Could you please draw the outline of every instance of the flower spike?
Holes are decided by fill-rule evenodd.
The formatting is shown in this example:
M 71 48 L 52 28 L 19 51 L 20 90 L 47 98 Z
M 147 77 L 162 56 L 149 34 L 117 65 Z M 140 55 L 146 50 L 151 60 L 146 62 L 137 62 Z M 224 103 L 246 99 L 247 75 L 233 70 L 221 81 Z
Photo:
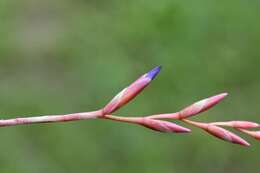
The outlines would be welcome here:
M 180 119 L 187 118 L 194 115 L 201 113 L 209 109 L 217 104 L 222 100 L 228 95 L 227 93 L 223 93 L 221 94 L 207 98 L 203 100 L 199 101 L 195 103 L 190 106 L 187 107 L 180 111 Z
M 216 137 L 226 141 L 241 145 L 249 147 L 251 145 L 246 141 L 240 137 L 229 131 L 223 128 L 213 125 L 209 125 L 206 130 L 209 133 L 215 136 Z
M 124 89 L 109 102 L 103 109 L 103 113 L 104 115 L 113 113 L 114 112 L 118 109 L 126 104 L 136 97 L 145 87 L 149 85 L 151 81 L 155 78 L 160 71 L 161 70 L 161 66 L 158 66 L 156 67 L 147 73 L 142 76 L 134 82 L 131 85 Z
M 194 126 L 204 130 L 210 134 L 218 138 L 226 141 L 229 142 L 245 146 L 250 146 L 250 144 L 246 141 L 240 137 L 233 133 L 225 129 L 209 123 L 205 123 L 197 122 L 185 119 L 183 119 L 183 122 L 187 123 Z
M 153 115 L 149 116 L 149 118 L 162 119 L 179 119 L 179 120 L 183 119 L 196 115 L 205 111 L 209 109 L 217 104 L 225 98 L 228 94 L 226 93 L 221 93 L 223 94 L 216 95 L 202 100 L 194 103 L 178 112 L 174 113 L 161 114 Z
M 206 111 L 214 106 L 224 99 L 228 93 L 224 93 L 207 98 L 197 102 L 175 113 L 167 113 L 144 116 L 132 117 L 126 116 L 116 116 L 111 114 L 132 100 L 144 89 L 145 89 L 158 74 L 161 70 L 161 66 L 158 66 L 147 73 L 143 75 L 130 85 L 124 89 L 118 94 L 104 107 L 102 109 L 91 112 L 84 112 L 61 115 L 49 115 L 30 117 L 24 117 L 9 119 L 0 119 L 0 127 L 21 125 L 39 123 L 62 122 L 81 120 L 92 119 L 109 120 L 139 125 L 159 132 L 168 133 L 186 133 L 191 131 L 191 130 L 171 122 L 168 119 L 181 121 L 185 123 L 201 129 L 214 136 L 223 140 L 244 146 L 250 146 L 249 143 L 239 136 L 223 128 L 225 127 L 232 128 L 250 136 L 260 141 L 260 131 L 252 131 L 247 129 L 260 128 L 260 124 L 249 121 L 239 121 L 239 120 L 219 122 L 211 122 L 207 123 L 194 121 L 187 119 L 193 116 Z

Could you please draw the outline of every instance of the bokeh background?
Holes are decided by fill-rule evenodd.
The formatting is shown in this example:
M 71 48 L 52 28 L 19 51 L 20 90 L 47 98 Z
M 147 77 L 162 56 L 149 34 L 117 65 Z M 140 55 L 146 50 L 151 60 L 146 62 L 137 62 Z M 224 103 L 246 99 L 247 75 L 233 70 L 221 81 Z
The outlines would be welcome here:
M 122 115 L 145 115 L 164 112 L 173 112 L 199 99 L 225 91 L 229 92 L 230 96 L 214 109 L 195 118 L 204 121 L 242 119 L 260 122 L 260 77 L 260 21 L 260 1 L 254 0 L 207 1 L 203 0 L 194 1 L 166 0 L 157 1 L 143 0 L 120 1 L 116 0 L 105 1 L 99 0 L 79 1 L 63 0 L 22 0 L 0 0 L 0 111 L 2 119 L 31 115 L 58 114 L 94 110 L 100 108 L 119 91 L 145 72 L 157 65 L 162 65 L 163 69 L 160 75 L 136 100 L 116 113 Z M 207 173 L 230 173 L 259 172 L 260 143 L 248 138 L 252 145 L 250 149 L 224 142 L 210 136 L 194 128 L 192 134 L 182 135 L 157 133 L 140 127 L 116 122 L 92 120 L 88 121 L 0 128 L 0 173 L 73 173 L 93 172 L 130 173 L 136 172 L 149 173 Z

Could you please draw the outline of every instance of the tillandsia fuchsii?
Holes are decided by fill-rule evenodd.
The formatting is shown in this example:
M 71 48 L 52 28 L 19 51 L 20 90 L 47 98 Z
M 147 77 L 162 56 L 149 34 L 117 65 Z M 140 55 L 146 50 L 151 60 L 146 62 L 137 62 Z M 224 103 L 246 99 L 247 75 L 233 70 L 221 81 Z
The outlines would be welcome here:
M 156 67 L 147 73 L 142 76 L 134 82 L 131 85 L 124 89 L 111 100 L 103 109 L 103 114 L 105 115 L 110 114 L 114 112 L 121 107 L 129 102 L 137 96 L 145 87 L 149 85 L 151 81 L 155 78 L 160 71 L 161 70 L 161 66 L 158 66 Z
M 140 125 L 156 131 L 167 133 L 187 133 L 191 130 L 171 122 L 160 119 L 166 119 L 179 120 L 183 122 L 196 127 L 204 130 L 210 134 L 216 137 L 233 143 L 238 144 L 245 146 L 251 145 L 246 141 L 240 137 L 233 133 L 219 126 L 227 127 L 232 128 L 256 139 L 260 141 L 260 131 L 252 131 L 251 129 L 260 127 L 258 123 L 247 121 L 240 121 L 240 120 L 221 122 L 211 122 L 207 123 L 194 121 L 186 119 L 203 112 L 209 109 L 214 106 L 221 101 L 227 96 L 227 93 L 224 93 L 211 97 L 205 99 L 195 103 L 177 112 L 173 113 L 161 114 L 145 116 L 133 117 L 126 117 L 111 115 L 111 113 L 115 111 L 130 101 L 142 91 L 156 76 L 160 71 L 162 67 L 158 66 L 153 69 L 149 72 L 145 74 L 138 79 L 128 87 L 121 92 L 111 101 L 102 109 L 90 112 L 84 112 L 61 115 L 48 115 L 32 117 L 24 117 L 16 118 L 12 119 L 0 120 L 0 127 L 39 123 L 54 122 L 61 122 L 81 120 L 92 119 L 110 120 Z

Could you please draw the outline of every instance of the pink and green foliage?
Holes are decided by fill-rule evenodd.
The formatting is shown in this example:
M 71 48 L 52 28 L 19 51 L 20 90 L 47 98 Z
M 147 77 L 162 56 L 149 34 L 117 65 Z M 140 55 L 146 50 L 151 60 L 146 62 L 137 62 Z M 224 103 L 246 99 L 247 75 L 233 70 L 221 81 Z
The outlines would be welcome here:
M 158 66 L 142 76 L 130 85 L 124 89 L 118 94 L 103 108 L 99 110 L 91 112 L 87 112 L 75 113 L 63 115 L 51 115 L 32 117 L 18 118 L 12 119 L 0 120 L 0 127 L 7 126 L 12 126 L 17 125 L 38 123 L 55 122 L 60 122 L 80 120 L 95 118 L 96 119 L 110 120 L 129 123 L 140 125 L 147 128 L 151 129 L 155 131 L 166 133 L 186 133 L 191 132 L 191 130 L 171 122 L 168 120 L 177 120 L 201 129 L 214 136 L 221 139 L 232 143 L 239 144 L 243 146 L 250 146 L 250 144 L 239 136 L 230 131 L 223 128 L 224 127 L 228 127 L 243 133 L 252 137 L 260 141 L 260 131 L 253 131 L 249 129 L 251 129 L 260 127 L 258 123 L 247 121 L 240 121 L 240 120 L 221 122 L 212 122 L 208 123 L 189 120 L 187 118 L 194 116 L 206 111 L 214 106 L 224 99 L 228 94 L 224 93 L 204 99 L 184 108 L 178 112 L 145 116 L 137 117 L 127 117 L 111 115 L 114 112 L 129 102 L 145 89 L 157 75 L 160 71 L 162 67 Z

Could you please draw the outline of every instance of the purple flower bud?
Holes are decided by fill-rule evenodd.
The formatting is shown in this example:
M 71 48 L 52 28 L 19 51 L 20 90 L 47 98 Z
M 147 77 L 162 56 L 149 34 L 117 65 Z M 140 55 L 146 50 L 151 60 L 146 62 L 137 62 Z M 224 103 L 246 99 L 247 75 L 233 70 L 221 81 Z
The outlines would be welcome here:
M 159 66 L 158 66 L 142 76 L 134 82 L 128 87 L 123 90 L 112 99 L 103 109 L 103 113 L 104 115 L 109 114 L 115 111 L 121 107 L 129 102 L 137 96 L 145 87 L 149 85 L 149 84 L 155 77 L 160 71 L 161 67 Z
M 162 67 L 160 66 L 158 66 L 156 67 L 147 73 L 148 74 L 144 75 L 152 80 L 155 78 L 160 71 Z

